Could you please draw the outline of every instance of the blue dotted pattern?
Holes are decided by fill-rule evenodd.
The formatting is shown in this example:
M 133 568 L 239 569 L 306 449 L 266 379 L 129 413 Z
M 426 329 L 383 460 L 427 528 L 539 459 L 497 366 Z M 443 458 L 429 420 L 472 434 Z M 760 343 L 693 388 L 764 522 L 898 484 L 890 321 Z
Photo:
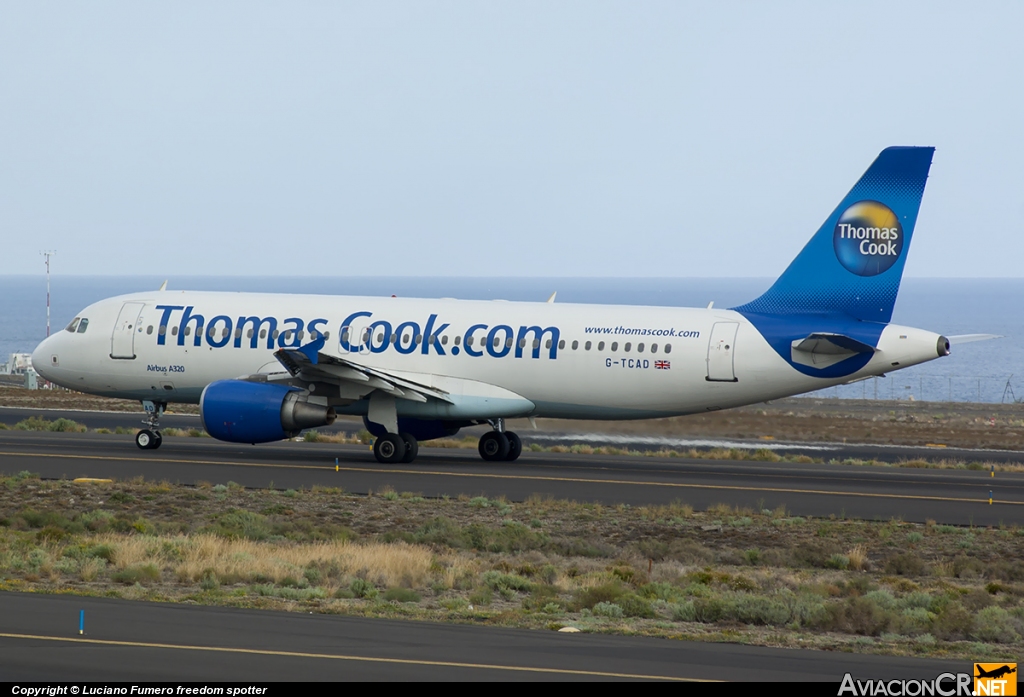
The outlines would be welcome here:
M 891 319 L 934 151 L 932 147 L 889 147 L 882 152 L 786 270 L 766 293 L 749 303 L 733 308 L 747 316 L 780 355 L 802 373 L 824 377 L 839 377 L 853 373 L 869 360 L 869 355 L 856 356 L 823 370 L 791 363 L 790 341 L 806 336 L 810 331 L 830 331 L 847 334 L 875 347 L 882 329 Z M 861 276 L 847 270 L 836 257 L 832 236 L 838 219 L 849 206 L 864 199 L 885 203 L 897 216 L 905 234 L 900 258 L 887 270 L 875 276 Z

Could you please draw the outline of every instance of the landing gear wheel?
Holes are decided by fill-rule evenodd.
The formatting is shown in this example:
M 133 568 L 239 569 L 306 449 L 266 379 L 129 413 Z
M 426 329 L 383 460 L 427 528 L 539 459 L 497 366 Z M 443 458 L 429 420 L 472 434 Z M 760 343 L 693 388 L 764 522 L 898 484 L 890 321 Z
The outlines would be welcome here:
M 480 454 L 483 459 L 487 461 L 498 461 L 505 460 L 508 455 L 510 447 L 509 439 L 503 433 L 496 431 L 491 431 L 481 436 L 478 448 Z
M 405 453 L 401 461 L 404 463 L 410 463 L 414 461 L 418 454 L 418 442 L 415 437 L 407 433 L 399 434 L 405 445 Z
M 154 438 L 152 443 L 150 447 L 152 449 L 158 449 L 162 444 L 162 434 L 158 431 L 154 431 L 153 434 Z
M 137 446 L 141 449 L 151 449 L 155 447 L 153 442 L 156 442 L 156 437 L 153 431 L 147 429 L 143 429 L 136 434 L 135 441 Z
M 386 464 L 392 464 L 401 463 L 406 453 L 406 447 L 405 442 L 399 435 L 389 433 L 375 440 L 373 448 L 374 454 L 379 463 Z
M 509 450 L 508 454 L 505 458 L 506 461 L 514 461 L 518 459 L 522 452 L 522 442 L 519 436 L 515 433 L 506 431 L 504 434 L 509 442 Z

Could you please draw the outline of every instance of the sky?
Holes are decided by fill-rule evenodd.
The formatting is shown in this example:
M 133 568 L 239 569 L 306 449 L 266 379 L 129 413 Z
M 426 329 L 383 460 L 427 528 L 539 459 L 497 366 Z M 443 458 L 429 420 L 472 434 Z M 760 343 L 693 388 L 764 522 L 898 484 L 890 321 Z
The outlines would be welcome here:
M 906 269 L 908 277 L 1024 277 L 1024 89 L 1024 2 L 600 2 L 426 2 L 0 2 L 0 274 L 42 274 L 44 249 L 54 249 L 53 273 L 111 275 L 774 277 L 795 256 L 882 148 L 891 145 L 932 145 L 937 149 Z

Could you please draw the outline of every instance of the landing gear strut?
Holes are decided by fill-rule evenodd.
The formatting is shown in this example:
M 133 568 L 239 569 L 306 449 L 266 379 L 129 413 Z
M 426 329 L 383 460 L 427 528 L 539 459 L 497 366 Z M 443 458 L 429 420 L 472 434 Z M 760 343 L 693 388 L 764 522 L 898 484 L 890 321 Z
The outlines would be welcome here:
M 518 435 L 504 430 L 504 419 L 500 418 L 490 422 L 494 430 L 484 434 L 480 439 L 478 449 L 482 458 L 487 461 L 513 461 L 519 458 L 522 451 L 522 442 Z
M 142 402 L 144 408 L 147 413 L 147 418 L 142 421 L 146 428 L 138 432 L 135 439 L 137 446 L 141 449 L 156 449 L 160 447 L 162 443 L 162 436 L 159 430 L 159 419 L 166 408 L 166 403 L 159 402 L 155 403 L 147 400 Z

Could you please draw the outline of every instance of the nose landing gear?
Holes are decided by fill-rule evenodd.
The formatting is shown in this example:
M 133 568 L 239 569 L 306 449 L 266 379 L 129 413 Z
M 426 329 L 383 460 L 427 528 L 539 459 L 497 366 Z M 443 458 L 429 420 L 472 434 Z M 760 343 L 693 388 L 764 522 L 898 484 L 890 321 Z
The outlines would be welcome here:
M 162 443 L 162 436 L 159 430 L 159 419 L 166 408 L 166 403 L 156 403 L 148 401 L 142 402 L 144 408 L 147 413 L 147 418 L 142 421 L 147 427 L 137 433 L 135 440 L 137 446 L 141 449 L 156 449 L 160 447 Z

